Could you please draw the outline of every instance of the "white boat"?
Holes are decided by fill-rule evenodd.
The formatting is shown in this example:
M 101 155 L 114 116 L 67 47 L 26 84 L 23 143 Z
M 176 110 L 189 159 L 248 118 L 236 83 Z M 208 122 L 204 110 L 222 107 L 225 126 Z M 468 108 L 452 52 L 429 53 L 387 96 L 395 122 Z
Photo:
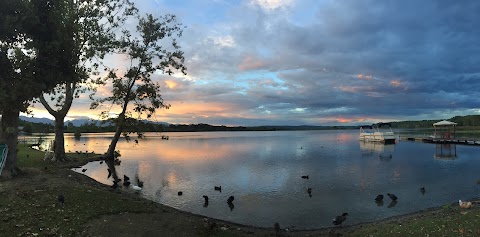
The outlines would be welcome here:
M 372 142 L 381 142 L 387 144 L 391 144 L 396 142 L 395 134 L 394 133 L 389 123 L 381 123 L 370 126 L 360 126 L 360 131 L 359 140 L 363 141 Z M 388 130 L 382 132 L 379 128 L 387 126 L 388 126 Z

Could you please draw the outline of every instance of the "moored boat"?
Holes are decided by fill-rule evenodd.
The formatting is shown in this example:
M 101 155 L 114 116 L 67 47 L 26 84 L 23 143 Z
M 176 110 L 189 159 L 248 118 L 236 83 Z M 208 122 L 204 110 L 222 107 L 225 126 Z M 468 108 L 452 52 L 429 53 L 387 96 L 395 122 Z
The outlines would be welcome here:
M 389 123 L 379 123 L 369 126 L 360 126 L 360 131 L 359 140 L 363 141 L 372 142 L 381 142 L 387 144 L 391 144 L 396 142 L 395 134 L 394 133 Z M 385 127 L 388 126 L 388 130 L 384 131 L 379 130 L 381 127 Z

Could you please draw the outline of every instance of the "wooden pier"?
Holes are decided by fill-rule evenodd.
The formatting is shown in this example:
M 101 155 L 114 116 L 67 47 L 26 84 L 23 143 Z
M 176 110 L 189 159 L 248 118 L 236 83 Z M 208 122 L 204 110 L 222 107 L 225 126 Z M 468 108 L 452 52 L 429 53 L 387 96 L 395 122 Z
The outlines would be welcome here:
M 443 144 L 449 144 L 470 145 L 475 145 L 480 146 L 480 138 L 467 138 L 463 137 L 450 139 L 440 138 L 436 138 L 420 136 L 416 136 L 402 135 L 403 136 L 399 136 L 400 140 L 413 141 L 418 141 L 426 143 Z

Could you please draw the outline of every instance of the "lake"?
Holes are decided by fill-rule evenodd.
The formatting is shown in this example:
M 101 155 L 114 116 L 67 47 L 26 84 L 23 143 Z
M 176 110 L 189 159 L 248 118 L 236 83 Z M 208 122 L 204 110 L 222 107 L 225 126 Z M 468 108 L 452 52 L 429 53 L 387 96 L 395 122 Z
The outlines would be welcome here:
M 145 183 L 141 195 L 148 199 L 189 212 L 238 223 L 272 228 L 274 222 L 279 222 L 282 228 L 299 229 L 315 229 L 332 226 L 332 218 L 344 212 L 349 213 L 346 225 L 375 221 L 392 216 L 404 214 L 480 196 L 480 185 L 476 183 L 480 176 L 480 146 L 440 145 L 398 140 L 396 144 L 387 145 L 357 141 L 358 130 L 329 130 L 325 131 L 222 132 L 174 133 L 147 133 L 145 138 L 138 142 L 121 140 L 117 146 L 121 154 L 121 165 L 116 167 L 120 178 L 125 174 L 132 179 L 137 175 Z M 112 134 L 82 134 L 81 140 L 66 136 L 66 151 L 94 151 L 101 154 L 107 150 Z M 106 163 L 92 162 L 77 170 L 88 169 L 84 174 L 111 186 L 112 180 L 107 179 Z M 398 198 L 398 203 L 392 203 L 386 193 L 394 193 Z M 383 205 L 373 200 L 379 194 L 385 195 Z M 209 196 L 209 205 L 204 207 L 203 195 Z M 233 206 L 227 205 L 227 198 L 234 195 Z M 169 135 L 169 140 L 161 140 L 161 135 Z M 309 186 L 313 190 L 310 197 L 306 190 Z M 214 190 L 214 186 L 222 186 L 221 192 Z M 308 175 L 310 179 L 301 179 L 302 175 Z M 420 187 L 425 187 L 425 194 L 420 191 Z M 177 196 L 179 191 L 183 192 L 183 196 Z

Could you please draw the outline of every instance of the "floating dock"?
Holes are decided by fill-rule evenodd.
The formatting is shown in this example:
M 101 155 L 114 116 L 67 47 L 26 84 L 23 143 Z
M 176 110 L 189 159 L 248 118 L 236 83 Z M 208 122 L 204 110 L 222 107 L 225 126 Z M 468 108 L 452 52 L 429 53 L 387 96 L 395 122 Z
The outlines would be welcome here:
M 400 136 L 400 139 L 405 141 L 420 141 L 425 143 L 444 144 L 450 144 L 471 145 L 475 145 L 480 146 L 480 139 L 478 138 L 456 138 L 452 139 L 438 138 L 427 137 L 417 136 Z

